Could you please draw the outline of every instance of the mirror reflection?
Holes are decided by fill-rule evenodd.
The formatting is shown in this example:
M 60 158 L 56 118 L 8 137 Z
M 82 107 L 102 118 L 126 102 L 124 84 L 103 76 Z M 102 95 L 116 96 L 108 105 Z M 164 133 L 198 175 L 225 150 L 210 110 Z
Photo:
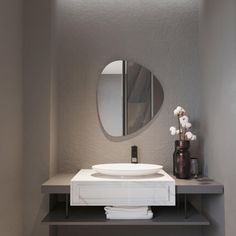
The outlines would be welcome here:
M 117 137 L 122 137 L 134 133 L 139 130 L 151 121 L 159 111 L 164 99 L 164 94 L 163 89 L 160 83 L 153 73 L 141 65 L 131 61 L 123 60 L 118 60 L 107 65 L 102 72 L 98 81 L 97 94 L 97 103 L 100 121 L 103 128 L 110 136 Z

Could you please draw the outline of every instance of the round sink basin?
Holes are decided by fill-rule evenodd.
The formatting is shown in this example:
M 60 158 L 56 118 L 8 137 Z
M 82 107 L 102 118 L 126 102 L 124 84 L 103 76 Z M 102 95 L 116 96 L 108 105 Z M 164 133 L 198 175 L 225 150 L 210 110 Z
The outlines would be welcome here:
M 112 164 L 101 164 L 92 166 L 92 170 L 93 168 L 96 172 L 107 175 L 130 176 L 136 176 L 149 175 L 157 173 L 164 167 L 160 165 L 150 164 L 146 164 L 140 163 L 136 164 L 128 163 L 114 163 Z

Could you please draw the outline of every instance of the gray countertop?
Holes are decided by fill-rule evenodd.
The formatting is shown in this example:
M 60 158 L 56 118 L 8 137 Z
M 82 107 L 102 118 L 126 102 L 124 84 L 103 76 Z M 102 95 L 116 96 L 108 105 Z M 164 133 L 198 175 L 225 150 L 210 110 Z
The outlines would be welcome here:
M 192 179 L 188 180 L 182 179 L 176 179 L 176 178 L 172 176 L 175 180 L 176 188 L 176 193 L 179 194 L 223 194 L 224 190 L 224 186 L 221 184 L 213 180 L 206 177 L 197 179 Z M 53 194 L 69 194 L 70 192 L 70 181 L 72 178 L 76 173 L 59 173 L 48 180 L 44 183 L 42 184 L 41 189 L 42 193 Z

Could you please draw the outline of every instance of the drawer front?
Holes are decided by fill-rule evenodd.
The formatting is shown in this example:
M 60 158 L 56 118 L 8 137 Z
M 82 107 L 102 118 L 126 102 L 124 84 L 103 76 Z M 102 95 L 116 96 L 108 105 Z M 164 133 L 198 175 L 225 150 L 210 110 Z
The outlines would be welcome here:
M 102 185 L 84 184 L 72 183 L 71 205 L 175 205 L 175 197 L 173 197 L 173 191 L 174 186 L 169 185 L 165 184 L 146 185 L 138 183 L 139 184 L 132 183 L 132 187 L 130 184 L 122 184 L 119 186 L 115 186 L 111 184 L 107 185 Z

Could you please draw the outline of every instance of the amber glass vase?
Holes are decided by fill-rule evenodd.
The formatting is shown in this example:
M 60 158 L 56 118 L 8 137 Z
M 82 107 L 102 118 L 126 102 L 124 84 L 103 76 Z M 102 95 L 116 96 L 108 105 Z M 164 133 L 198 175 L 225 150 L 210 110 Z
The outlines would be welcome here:
M 189 154 L 190 141 L 184 140 L 176 140 L 175 143 L 175 150 L 173 154 L 173 172 L 176 177 L 176 178 L 183 179 L 189 179 L 190 177 L 190 152 Z

